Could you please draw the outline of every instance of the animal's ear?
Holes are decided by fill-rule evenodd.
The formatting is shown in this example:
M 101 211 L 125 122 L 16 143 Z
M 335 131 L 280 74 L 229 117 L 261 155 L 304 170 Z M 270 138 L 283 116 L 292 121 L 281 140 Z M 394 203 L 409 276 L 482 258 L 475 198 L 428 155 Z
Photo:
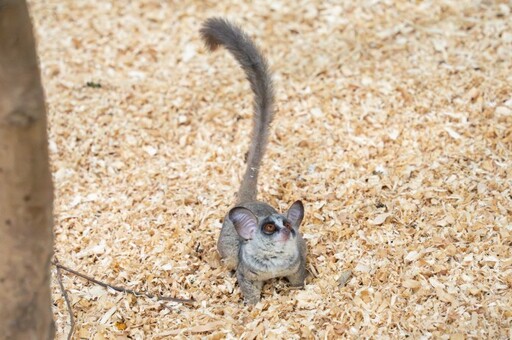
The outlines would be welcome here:
M 301 201 L 299 200 L 295 202 L 294 202 L 288 210 L 287 213 L 287 217 L 290 221 L 294 227 L 299 228 L 304 216 L 304 207 Z
M 233 224 L 238 234 L 244 239 L 249 240 L 253 238 L 258 226 L 258 221 L 255 215 L 248 209 L 241 207 L 236 207 L 231 209 L 228 215 L 229 218 Z

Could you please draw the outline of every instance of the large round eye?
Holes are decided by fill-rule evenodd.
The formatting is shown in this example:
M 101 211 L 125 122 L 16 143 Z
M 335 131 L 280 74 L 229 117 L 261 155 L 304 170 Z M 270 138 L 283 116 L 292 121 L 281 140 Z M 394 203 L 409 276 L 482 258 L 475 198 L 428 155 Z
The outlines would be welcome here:
M 270 234 L 275 232 L 276 230 L 276 226 L 274 224 L 268 223 L 263 226 L 263 231 L 266 233 Z
M 287 221 L 285 222 L 284 223 L 284 227 L 285 227 L 290 230 L 292 229 L 292 228 L 291 224 Z

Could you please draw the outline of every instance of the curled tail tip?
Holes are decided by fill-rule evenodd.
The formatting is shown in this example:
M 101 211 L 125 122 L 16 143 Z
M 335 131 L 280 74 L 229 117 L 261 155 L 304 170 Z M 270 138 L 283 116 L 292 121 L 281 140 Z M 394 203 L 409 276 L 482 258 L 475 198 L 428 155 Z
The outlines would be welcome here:
M 208 22 L 210 20 L 207 20 L 207 21 L 203 23 L 202 27 L 200 30 L 200 34 L 203 41 L 206 47 L 209 51 L 214 51 L 219 45 L 219 43 L 212 33 L 212 31 L 211 27 Z
M 211 17 L 204 21 L 200 30 L 201 36 L 206 46 L 209 51 L 213 51 L 217 49 L 221 45 L 221 41 L 219 41 L 218 35 L 222 33 L 233 29 L 234 25 L 227 20 L 223 18 L 219 17 Z

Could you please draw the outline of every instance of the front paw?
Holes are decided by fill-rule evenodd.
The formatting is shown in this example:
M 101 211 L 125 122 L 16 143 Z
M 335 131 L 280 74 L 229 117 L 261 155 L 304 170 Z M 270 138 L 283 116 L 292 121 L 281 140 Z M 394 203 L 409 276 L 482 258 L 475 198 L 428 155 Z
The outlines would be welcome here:
M 258 296 L 244 296 L 244 304 L 252 306 L 256 304 L 260 301 L 260 297 Z
M 304 287 L 304 284 L 306 276 L 304 271 L 300 270 L 296 273 L 286 277 L 290 284 L 290 287 L 297 289 L 300 289 Z
M 260 301 L 261 297 L 261 288 L 257 284 L 255 285 L 243 285 L 241 286 L 242 290 L 242 293 L 245 305 L 254 305 L 258 303 Z
M 263 284 L 263 281 L 253 281 L 247 280 L 244 276 L 241 271 L 237 271 L 237 280 L 244 298 L 244 303 L 247 304 L 253 305 L 259 302 L 261 296 L 261 292 Z

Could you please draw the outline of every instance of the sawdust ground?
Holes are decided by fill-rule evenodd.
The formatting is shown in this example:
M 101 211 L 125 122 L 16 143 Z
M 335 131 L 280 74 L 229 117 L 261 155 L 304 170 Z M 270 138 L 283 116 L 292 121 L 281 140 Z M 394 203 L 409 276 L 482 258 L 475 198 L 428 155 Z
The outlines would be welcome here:
M 61 263 L 103 281 L 140 290 L 198 300 L 194 307 L 151 301 L 108 291 L 66 274 L 63 283 L 70 293 L 76 322 L 75 339 L 140 339 L 169 337 L 318 338 L 354 337 L 471 338 L 510 338 L 512 317 L 512 26 L 510 1 L 382 1 L 340 2 L 276 1 L 233 3 L 225 1 L 30 1 L 48 104 L 52 168 L 56 191 L 55 250 Z M 241 71 L 224 50 L 210 55 L 203 49 L 198 32 L 202 20 L 216 14 L 238 21 L 263 48 L 276 74 L 277 115 L 260 180 L 260 198 L 284 210 L 295 198 L 305 200 L 307 213 L 302 229 L 309 244 L 309 269 L 312 273 L 304 290 L 292 290 L 281 280 L 265 286 L 262 302 L 254 307 L 243 306 L 235 278 L 222 267 L 214 246 L 223 216 L 232 203 L 243 170 L 251 119 L 251 96 Z M 68 313 L 54 277 L 53 282 L 54 313 L 60 339 L 68 332 Z M 344 287 L 337 281 L 350 269 L 353 274 Z

